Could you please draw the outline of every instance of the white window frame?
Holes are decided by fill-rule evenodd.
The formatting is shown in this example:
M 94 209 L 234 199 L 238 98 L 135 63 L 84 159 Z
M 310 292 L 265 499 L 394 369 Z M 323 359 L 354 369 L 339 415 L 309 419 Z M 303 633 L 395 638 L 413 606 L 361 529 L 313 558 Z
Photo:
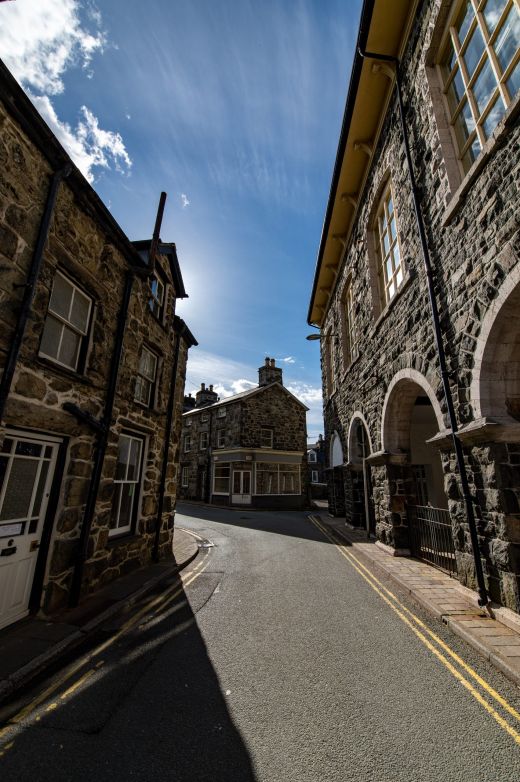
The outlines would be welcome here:
M 217 448 L 221 448 L 225 447 L 226 441 L 226 430 L 224 429 L 218 429 L 217 432 Z
M 218 418 L 222 418 L 226 417 L 226 414 L 227 412 L 225 407 L 221 408 L 219 408 L 217 412 L 217 416 Z
M 318 483 L 319 481 L 319 474 L 317 470 L 312 470 L 311 473 L 311 482 L 314 483 Z
M 454 3 L 441 43 L 437 60 L 437 69 L 444 96 L 445 107 L 462 175 L 466 173 L 480 154 L 487 140 L 518 92 L 512 93 L 512 84 L 508 84 L 514 71 L 520 67 L 520 47 L 516 50 L 509 62 L 502 65 L 496 50 L 496 45 L 500 40 L 508 15 L 515 10 L 519 14 L 518 0 L 506 0 L 494 28 L 488 27 L 486 16 L 486 0 L 470 0 L 467 6 L 465 0 L 459 0 Z M 466 55 L 471 49 L 471 44 L 482 41 L 483 49 L 470 72 L 468 68 Z M 490 80 L 487 84 L 481 80 L 480 87 L 490 87 L 485 103 L 479 106 L 478 94 L 475 88 L 483 76 Z M 459 34 L 462 24 L 469 17 L 463 12 L 466 8 L 472 11 L 471 19 L 465 28 L 462 41 Z
M 190 434 L 186 434 L 185 436 L 184 434 L 183 445 L 183 452 L 188 454 L 191 450 L 192 443 L 192 439 Z
M 128 470 L 129 462 L 126 463 L 125 477 L 121 479 L 114 478 L 114 494 L 110 521 L 109 536 L 118 536 L 132 531 L 132 529 L 137 527 L 138 513 L 142 482 L 144 457 L 146 442 L 146 438 L 132 432 L 123 431 L 120 436 L 118 444 L 118 457 L 119 455 L 119 447 L 122 439 L 124 438 L 130 441 L 130 449 L 134 442 L 138 442 L 140 450 L 139 457 L 137 463 L 137 478 L 134 480 L 128 480 Z M 133 485 L 134 489 L 129 523 L 123 526 L 117 525 L 120 517 L 122 492 L 118 492 L 116 486 Z M 114 505 L 117 501 L 116 526 L 113 525 L 113 517 Z
M 317 455 L 315 451 L 314 450 L 310 450 L 308 454 L 308 461 L 311 463 L 316 463 L 317 461 Z
M 144 344 L 141 349 L 134 392 L 134 401 L 147 407 L 154 407 L 154 393 L 157 380 L 158 360 L 158 356 Z M 146 354 L 153 359 L 153 374 L 145 374 L 145 370 L 143 367 L 143 360 Z
M 296 496 L 301 494 L 301 465 L 290 463 L 280 463 L 276 462 L 267 470 L 258 469 L 258 465 L 255 465 L 254 486 L 254 494 L 257 496 Z M 258 474 L 263 472 L 269 472 L 268 487 L 271 488 L 272 484 L 272 474 L 277 474 L 278 491 L 273 493 L 269 492 L 258 492 Z M 294 491 L 283 491 L 288 475 L 297 482 L 293 483 Z M 291 467 L 290 471 L 284 470 L 283 467 Z M 297 469 L 292 469 L 297 466 Z
M 39 355 L 59 365 L 77 372 L 82 351 L 90 330 L 93 299 L 89 296 L 66 275 L 56 269 L 40 344 Z M 73 289 L 67 317 L 52 309 L 52 301 L 56 280 L 59 276 Z M 46 352 L 42 348 L 46 330 L 51 321 L 57 322 L 60 326 L 60 333 L 56 357 Z M 78 345 L 74 361 L 71 365 L 59 359 L 64 335 L 66 331 L 72 332 L 78 340 Z M 70 320 L 73 312 L 73 307 L 76 297 L 81 297 L 89 303 L 84 328 L 79 327 Z
M 274 432 L 272 428 L 265 427 L 261 427 L 260 432 L 260 447 L 265 448 L 272 449 L 274 440 Z M 267 438 L 265 437 L 266 433 L 268 436 Z M 264 441 L 268 439 L 268 442 Z
M 206 413 L 201 415 L 201 422 L 205 423 L 209 421 L 209 414 Z
M 181 477 L 181 487 L 186 489 L 189 485 L 189 471 L 190 473 L 189 467 L 186 466 L 182 468 Z
M 394 299 L 403 284 L 405 276 L 405 270 L 400 245 L 397 214 L 391 184 L 389 183 L 379 201 L 374 228 L 375 236 L 379 286 L 382 306 L 383 310 Z M 395 236 L 392 235 L 391 227 L 394 224 Z M 388 239 L 388 246 L 384 240 Z
M 200 431 L 199 442 L 199 450 L 204 450 L 208 449 L 209 435 L 207 431 L 202 431 L 201 433 Z

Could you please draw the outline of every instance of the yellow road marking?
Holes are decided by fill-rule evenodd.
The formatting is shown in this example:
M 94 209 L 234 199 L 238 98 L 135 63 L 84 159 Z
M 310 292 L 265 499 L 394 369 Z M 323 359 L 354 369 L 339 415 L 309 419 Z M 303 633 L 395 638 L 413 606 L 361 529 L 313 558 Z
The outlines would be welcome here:
M 336 540 L 314 517 L 310 516 L 311 521 L 336 547 L 341 554 L 372 588 L 452 674 L 485 709 L 508 734 L 513 738 L 516 743 L 520 745 L 520 735 L 483 697 L 473 686 L 431 642 L 412 622 L 405 614 L 409 614 L 417 624 L 426 630 L 433 639 L 459 663 L 464 670 L 468 673 L 513 716 L 519 720 L 520 716 L 516 710 L 511 706 L 443 641 L 426 627 L 426 625 L 405 606 L 352 554 L 344 549 Z M 385 595 L 384 591 L 391 595 L 395 604 Z
M 61 677 L 36 697 L 32 701 L 9 720 L 9 724 L 0 730 L 0 740 L 13 729 L 13 724 L 18 724 L 24 720 L 39 706 L 43 703 L 69 679 L 88 662 L 92 660 L 114 643 L 126 632 L 138 622 L 144 614 L 160 604 L 161 609 L 170 603 L 184 591 L 184 587 L 188 586 L 202 574 L 207 566 L 208 553 L 186 576 L 181 576 L 179 580 L 182 583 L 175 583 L 169 590 L 154 598 L 127 621 L 116 634 L 101 644 L 78 661 Z M 61 696 L 63 700 L 72 693 L 88 678 L 94 673 L 94 669 L 90 669 Z M 47 707 L 46 711 L 53 710 L 62 704 L 54 702 Z M 97 662 L 96 669 L 104 664 L 103 660 Z M 8 745 L 4 745 L 4 750 Z

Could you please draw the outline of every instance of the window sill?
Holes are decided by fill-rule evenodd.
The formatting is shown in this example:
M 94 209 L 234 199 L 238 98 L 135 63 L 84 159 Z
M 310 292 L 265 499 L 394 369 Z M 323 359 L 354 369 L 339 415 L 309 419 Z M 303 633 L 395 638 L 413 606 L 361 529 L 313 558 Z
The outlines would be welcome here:
M 378 317 L 370 332 L 370 337 L 373 337 L 376 333 L 381 325 L 388 316 L 395 305 L 416 275 L 412 272 L 408 271 L 404 278 L 402 283 L 395 295 Z
M 90 386 L 94 385 L 91 379 L 87 375 L 68 368 L 49 359 L 41 355 L 37 355 L 35 359 L 36 363 L 47 369 L 50 369 L 57 374 L 72 380 L 83 383 Z
M 141 536 L 134 532 L 130 530 L 118 534 L 116 533 L 110 535 L 106 544 L 107 548 L 112 548 L 118 545 L 127 544 L 140 540 Z
M 461 183 L 453 195 L 442 217 L 442 224 L 444 227 L 449 225 L 462 205 L 469 190 L 476 180 L 493 155 L 496 148 L 515 126 L 520 110 L 520 92 L 510 106 L 486 143 L 479 156 L 464 177 Z

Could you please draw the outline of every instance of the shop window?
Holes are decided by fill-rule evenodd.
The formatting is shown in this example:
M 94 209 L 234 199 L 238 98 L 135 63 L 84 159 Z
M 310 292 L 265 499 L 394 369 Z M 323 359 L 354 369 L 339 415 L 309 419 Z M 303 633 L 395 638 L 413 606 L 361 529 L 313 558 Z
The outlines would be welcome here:
M 224 466 L 216 465 L 214 470 L 213 491 L 214 494 L 229 494 L 230 484 L 230 469 L 229 465 Z

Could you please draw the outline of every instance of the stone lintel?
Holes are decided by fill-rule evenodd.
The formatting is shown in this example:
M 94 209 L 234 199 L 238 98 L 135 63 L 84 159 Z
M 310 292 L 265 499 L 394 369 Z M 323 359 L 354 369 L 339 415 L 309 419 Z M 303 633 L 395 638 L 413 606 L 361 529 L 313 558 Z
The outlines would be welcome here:
M 471 422 L 460 429 L 458 433 L 459 438 L 463 445 L 469 445 L 496 442 L 520 442 L 520 423 L 512 419 L 495 419 L 483 417 Z M 449 449 L 452 445 L 452 433 L 451 429 L 445 429 L 438 433 L 433 437 L 426 441 L 429 444 L 440 449 Z
M 408 463 L 409 454 L 406 452 L 400 452 L 378 451 L 371 454 L 364 460 L 371 465 L 383 465 L 387 464 L 402 465 Z

